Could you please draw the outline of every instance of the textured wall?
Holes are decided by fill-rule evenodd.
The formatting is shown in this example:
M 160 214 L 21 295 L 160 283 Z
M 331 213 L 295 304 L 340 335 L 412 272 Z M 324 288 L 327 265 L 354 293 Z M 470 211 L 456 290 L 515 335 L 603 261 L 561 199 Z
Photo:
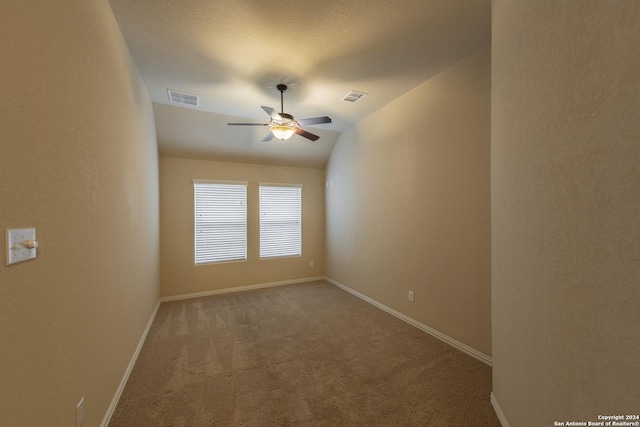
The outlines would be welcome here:
M 61 0 L 55 1 L 4 1 L 0 3 L 0 88 L 3 95 L 0 107 L 0 225 L 2 240 L 0 275 L 0 426 L 75 426 L 76 403 L 85 395 L 87 416 L 85 426 L 98 426 L 103 418 L 158 299 L 158 188 L 157 153 L 151 104 L 106 1 Z M 10 266 L 4 265 L 4 229 L 36 226 L 39 246 L 37 259 Z
M 492 93 L 492 278 L 494 393 L 511 426 L 550 426 L 556 421 L 597 421 L 598 414 L 611 415 L 639 412 L 640 388 L 640 211 L 640 3 L 636 1 L 535 1 L 519 2 L 496 0 L 493 4 Z
M 485 47 L 379 110 L 343 133 L 333 152 L 326 169 L 326 179 L 333 183 L 326 193 L 327 215 L 327 276 L 419 321 L 487 355 L 491 355 L 490 293 L 490 49 Z M 407 290 L 415 291 L 415 303 L 407 302 Z
M 318 169 L 293 168 L 160 157 L 161 273 L 161 291 L 163 296 L 178 295 L 244 285 L 250 285 L 312 277 L 324 274 L 324 190 L 323 171 Z M 247 261 L 200 265 L 196 266 L 194 259 L 194 218 L 193 179 L 240 181 L 248 181 L 247 200 L 248 242 Z M 303 184 L 302 205 L 302 256 L 259 260 L 259 223 L 258 182 Z M 309 267 L 309 260 L 314 260 L 315 267 Z

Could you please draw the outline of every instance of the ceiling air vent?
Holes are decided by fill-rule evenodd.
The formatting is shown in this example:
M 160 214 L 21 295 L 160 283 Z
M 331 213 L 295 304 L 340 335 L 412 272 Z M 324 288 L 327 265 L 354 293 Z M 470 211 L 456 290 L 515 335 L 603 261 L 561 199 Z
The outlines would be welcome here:
M 342 100 L 345 101 L 354 103 L 358 101 L 367 95 L 367 93 L 360 92 L 351 90 L 348 94 L 344 96 Z
M 199 106 L 199 96 L 191 94 L 181 92 L 169 89 L 167 89 L 169 100 L 174 103 L 195 107 Z

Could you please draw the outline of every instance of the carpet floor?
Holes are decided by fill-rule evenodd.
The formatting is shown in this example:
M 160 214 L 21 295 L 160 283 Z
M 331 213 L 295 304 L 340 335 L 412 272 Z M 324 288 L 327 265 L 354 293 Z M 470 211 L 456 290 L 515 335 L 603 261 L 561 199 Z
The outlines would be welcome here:
M 162 303 L 108 426 L 162 426 L 181 427 L 220 426 L 477 426 L 500 427 L 499 422 L 490 404 L 491 368 L 422 331 L 324 281 L 320 281 Z

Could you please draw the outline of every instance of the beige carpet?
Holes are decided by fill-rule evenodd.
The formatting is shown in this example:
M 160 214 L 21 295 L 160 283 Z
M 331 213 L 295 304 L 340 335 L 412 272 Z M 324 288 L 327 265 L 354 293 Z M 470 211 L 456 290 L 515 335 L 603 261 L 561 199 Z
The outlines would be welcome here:
M 410 325 L 326 282 L 308 283 L 162 303 L 109 425 L 116 426 L 454 426 L 500 426 L 489 402 L 491 388 L 491 368 Z

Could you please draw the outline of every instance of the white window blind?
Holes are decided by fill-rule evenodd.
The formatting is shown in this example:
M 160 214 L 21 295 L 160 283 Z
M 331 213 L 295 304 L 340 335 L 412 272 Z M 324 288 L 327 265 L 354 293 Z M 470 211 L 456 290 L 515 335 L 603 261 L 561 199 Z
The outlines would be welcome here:
M 247 214 L 246 201 L 247 187 L 246 183 L 226 183 L 194 181 L 195 217 L 195 264 L 240 260 L 245 260 L 247 256 Z
M 301 204 L 302 186 L 294 186 L 266 185 L 262 184 L 259 186 L 260 234 L 260 258 L 295 256 L 301 256 Z

